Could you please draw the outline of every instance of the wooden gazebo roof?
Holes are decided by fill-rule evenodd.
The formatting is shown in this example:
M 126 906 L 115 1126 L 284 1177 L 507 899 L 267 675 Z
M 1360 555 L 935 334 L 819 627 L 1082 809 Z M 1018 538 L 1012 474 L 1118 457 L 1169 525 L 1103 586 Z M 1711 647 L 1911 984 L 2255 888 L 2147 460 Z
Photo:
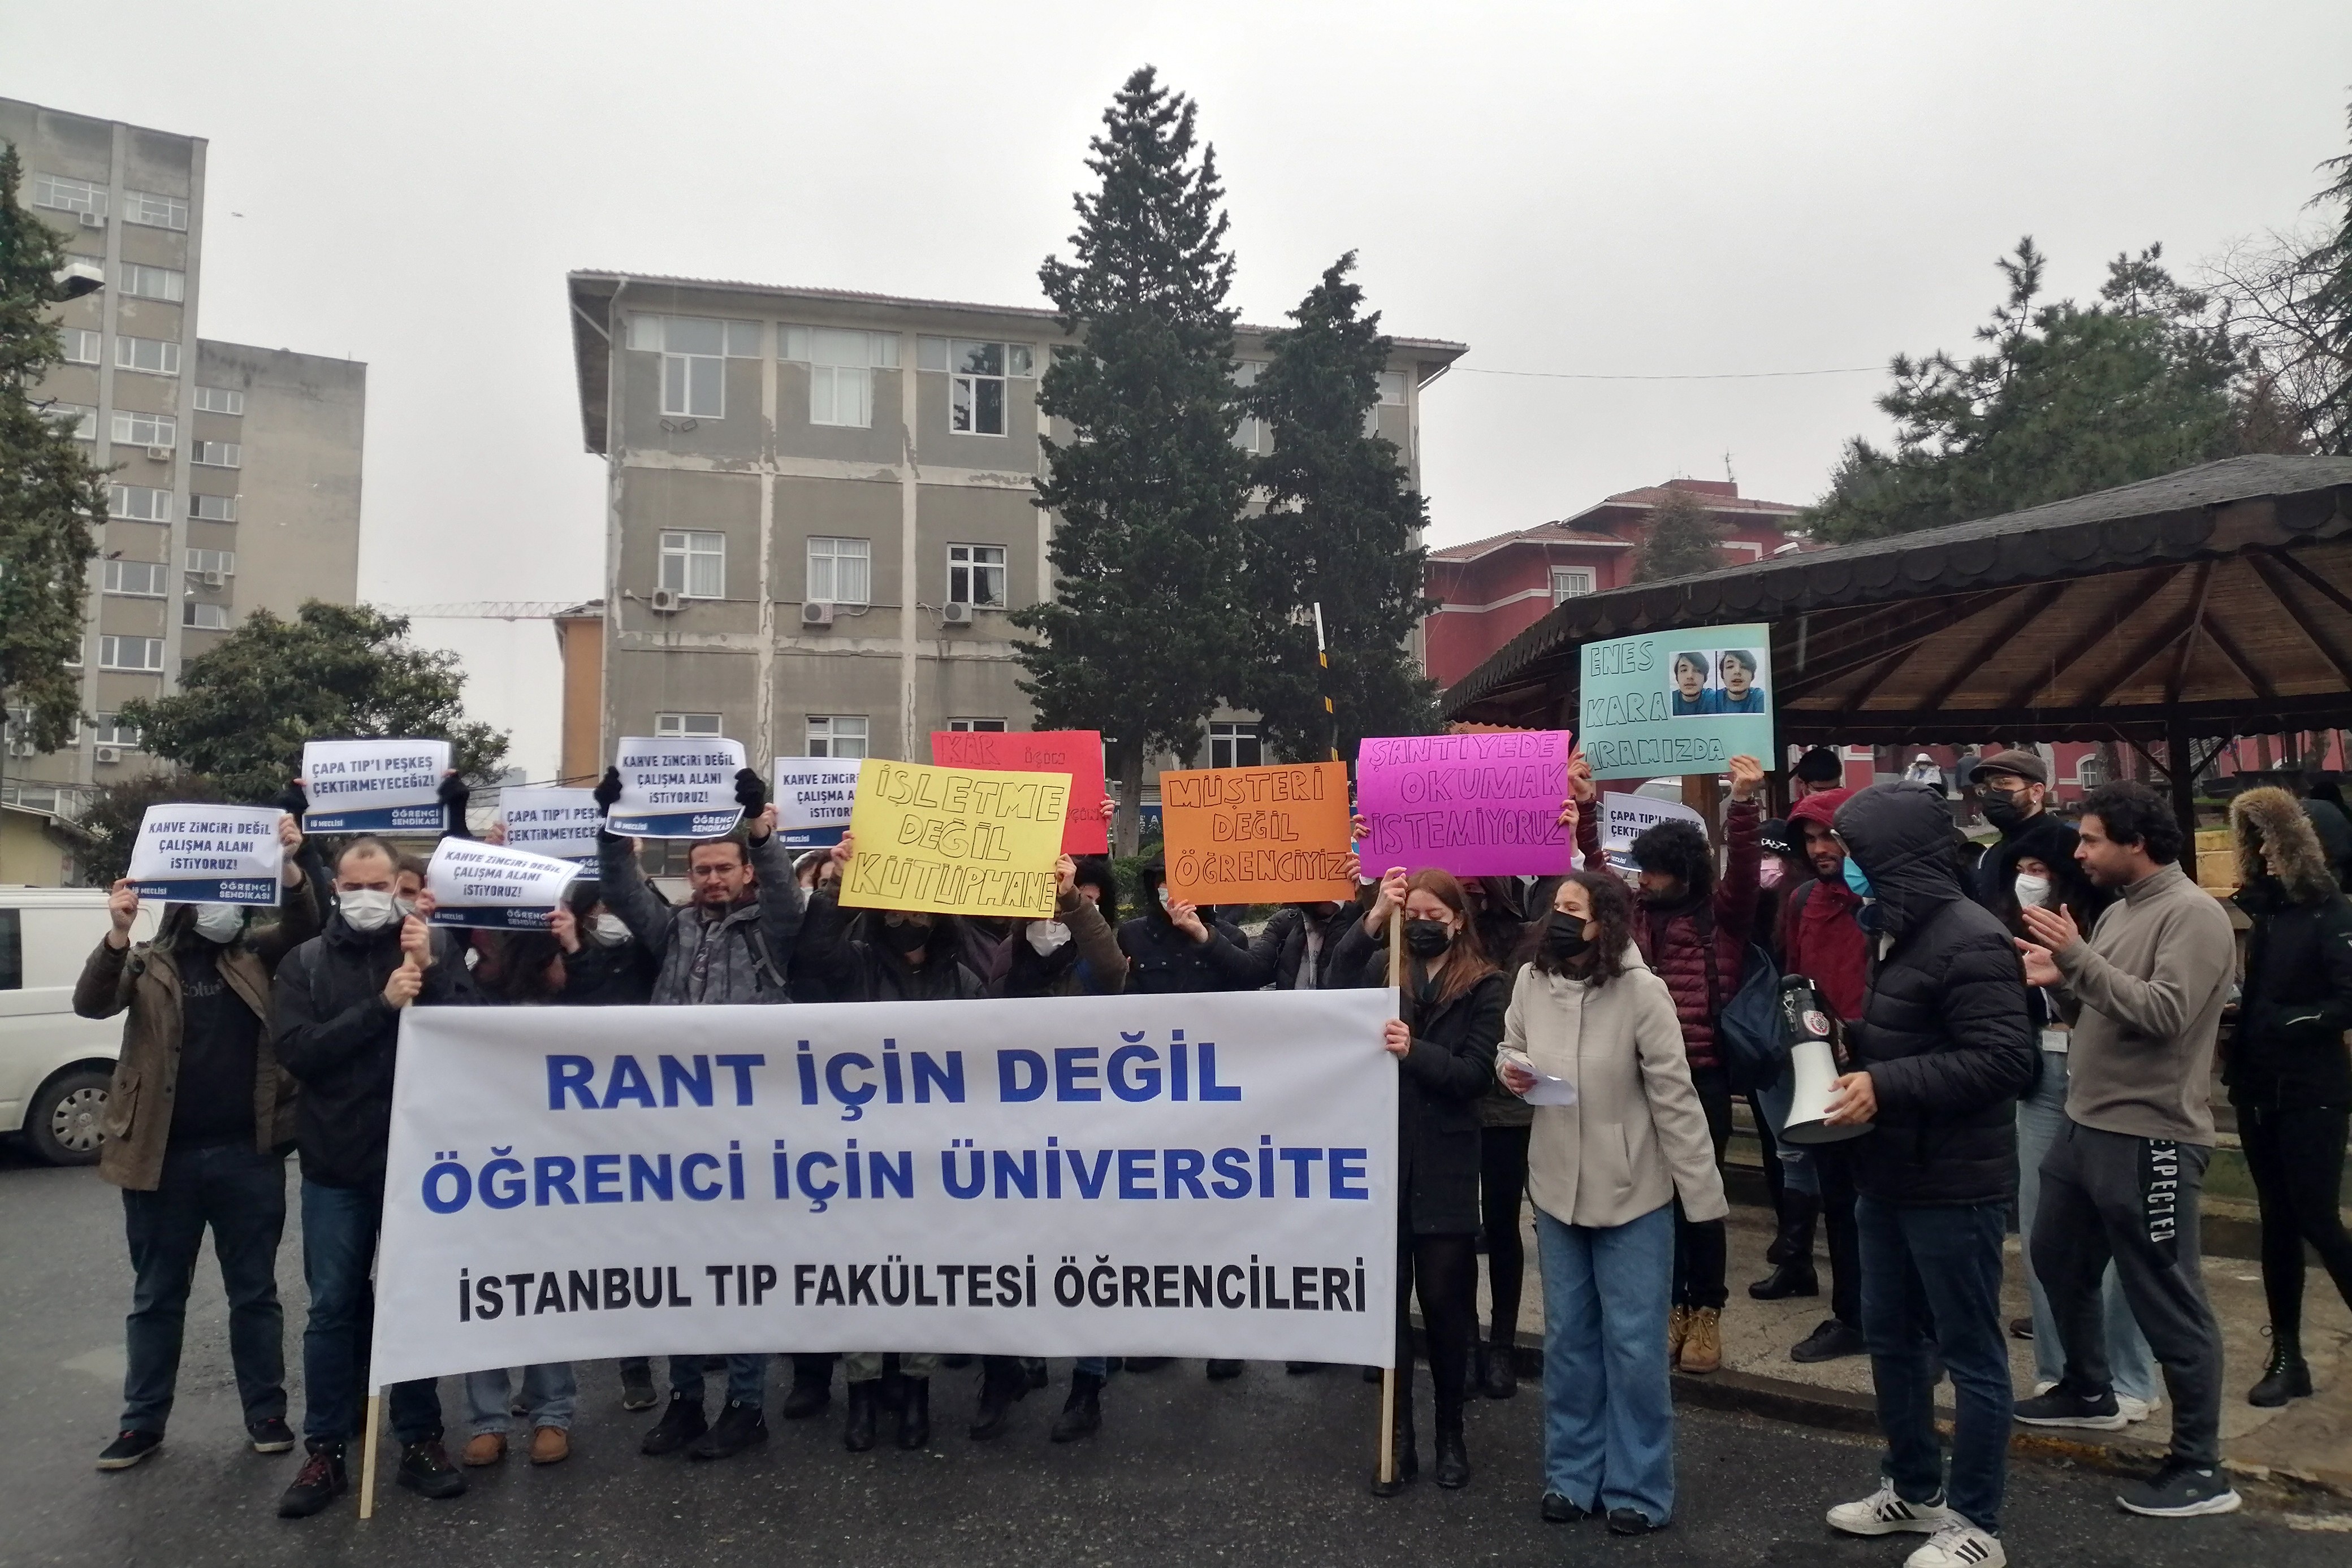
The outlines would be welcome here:
M 1581 643 L 1637 633 L 1758 620 L 1770 623 L 1778 731 L 1784 742 L 1859 744 L 1984 738 L 2180 740 L 2352 725 L 2352 458 L 2240 456 L 1999 517 L 1568 600 L 1448 690 L 1443 706 L 1448 719 L 1574 726 Z

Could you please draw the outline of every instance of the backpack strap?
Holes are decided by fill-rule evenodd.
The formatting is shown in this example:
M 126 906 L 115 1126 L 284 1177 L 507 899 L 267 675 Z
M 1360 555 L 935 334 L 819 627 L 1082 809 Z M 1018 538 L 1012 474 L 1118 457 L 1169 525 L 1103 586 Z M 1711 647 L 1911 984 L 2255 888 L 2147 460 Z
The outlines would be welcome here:
M 780 992 L 789 992 L 787 983 L 772 959 L 761 928 L 756 921 L 747 927 L 746 936 L 754 961 L 755 972 L 765 977 L 768 983 Z

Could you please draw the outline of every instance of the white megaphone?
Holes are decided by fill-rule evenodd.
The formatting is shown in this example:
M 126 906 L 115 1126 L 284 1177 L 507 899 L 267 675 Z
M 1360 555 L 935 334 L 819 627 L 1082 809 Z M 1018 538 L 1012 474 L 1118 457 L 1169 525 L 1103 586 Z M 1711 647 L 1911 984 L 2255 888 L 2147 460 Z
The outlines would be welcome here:
M 1784 1027 L 1791 1042 L 1790 1070 L 1794 1077 L 1790 1106 L 1781 1135 L 1788 1143 L 1802 1145 L 1829 1144 L 1853 1138 L 1873 1130 L 1870 1123 L 1831 1125 L 1826 1122 L 1830 1099 L 1840 1073 L 1831 1041 L 1829 1022 L 1811 981 L 1801 975 L 1790 975 L 1782 980 L 1781 1002 Z

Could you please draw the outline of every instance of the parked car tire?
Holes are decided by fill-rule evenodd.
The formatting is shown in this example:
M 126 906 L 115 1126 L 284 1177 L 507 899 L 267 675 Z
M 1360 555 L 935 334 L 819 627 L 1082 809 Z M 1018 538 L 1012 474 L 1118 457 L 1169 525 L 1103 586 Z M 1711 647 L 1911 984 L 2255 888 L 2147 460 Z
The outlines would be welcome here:
M 92 1165 L 98 1163 L 110 1078 L 109 1071 L 77 1066 L 59 1072 L 41 1086 L 29 1103 L 23 1129 L 25 1138 L 32 1152 L 44 1162 L 57 1166 Z

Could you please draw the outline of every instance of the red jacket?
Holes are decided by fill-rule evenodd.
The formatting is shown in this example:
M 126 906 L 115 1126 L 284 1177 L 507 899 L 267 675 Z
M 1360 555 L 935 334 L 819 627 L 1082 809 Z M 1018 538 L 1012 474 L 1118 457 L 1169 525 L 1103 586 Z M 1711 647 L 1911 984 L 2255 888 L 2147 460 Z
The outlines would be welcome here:
M 1759 801 L 1733 802 L 1728 807 L 1725 824 L 1728 852 L 1725 870 L 1711 900 L 1714 939 L 1713 988 L 1699 910 L 1696 906 L 1670 914 L 1637 905 L 1633 915 L 1635 942 L 1648 966 L 1666 982 L 1675 1002 L 1691 1067 L 1706 1070 L 1722 1065 L 1715 1037 L 1715 1020 L 1720 1009 L 1738 992 L 1748 946 L 1753 936 L 1759 891 L 1761 810 Z
M 1778 933 L 1784 974 L 1801 974 L 1813 981 L 1835 1016 L 1848 1021 L 1860 1019 L 1867 991 L 1868 937 L 1855 919 L 1864 901 L 1846 885 L 1842 876 L 1797 883 L 1784 894 Z M 1856 791 L 1842 789 L 1813 792 L 1791 810 L 1789 818 L 1792 834 L 1801 836 L 1806 821 L 1832 823 L 1836 810 Z

